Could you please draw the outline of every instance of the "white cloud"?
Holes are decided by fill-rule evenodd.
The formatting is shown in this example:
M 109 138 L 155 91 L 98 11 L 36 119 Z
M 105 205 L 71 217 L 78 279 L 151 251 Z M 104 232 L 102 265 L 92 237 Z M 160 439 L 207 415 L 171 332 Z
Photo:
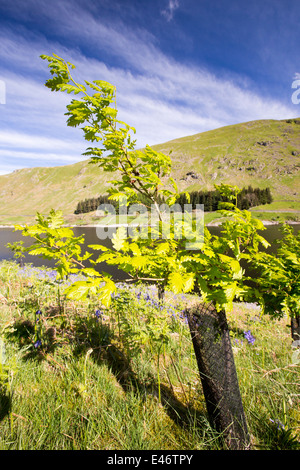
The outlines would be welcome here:
M 9 164 L 5 164 L 1 162 L 0 173 L 0 175 L 7 175 L 16 170 L 20 169 L 18 162 L 15 165 L 11 163 Z
M 67 104 L 73 96 L 60 93 L 53 93 L 43 85 L 49 75 L 47 63 L 39 58 L 39 54 L 57 54 L 76 65 L 75 76 L 78 81 L 100 79 L 109 81 L 117 87 L 117 103 L 120 119 L 137 128 L 137 145 L 141 147 L 148 143 L 152 145 L 188 135 L 239 122 L 268 118 L 278 119 L 296 116 L 298 109 L 271 98 L 262 96 L 252 91 L 248 82 L 231 77 L 222 78 L 203 68 L 182 64 L 167 56 L 157 47 L 154 38 L 143 30 L 132 30 L 120 23 L 103 23 L 86 10 L 67 10 L 68 1 L 59 2 L 60 16 L 54 16 L 54 7 L 40 12 L 52 25 L 54 21 L 57 34 L 66 34 L 75 45 L 67 47 L 43 37 L 31 35 L 29 39 L 19 33 L 6 30 L 0 33 L 1 44 L 0 59 L 2 64 L 12 62 L 15 72 L 5 70 L 2 66 L 3 74 L 0 78 L 6 83 L 6 104 L 0 107 L 1 130 L 0 135 L 1 160 L 6 169 L 10 166 L 4 159 L 6 150 L 12 162 L 11 168 L 15 170 L 16 160 L 20 162 L 19 169 L 24 166 L 22 162 L 35 159 L 36 155 L 40 155 L 39 166 L 48 161 L 50 153 L 54 164 L 77 161 L 89 143 L 84 141 L 80 129 L 67 128 L 65 113 Z M 103 62 L 103 50 L 115 58 L 114 65 Z M 94 57 L 87 57 L 83 52 L 88 44 L 95 49 Z M 171 15 L 179 6 L 179 2 L 174 1 L 167 4 Z M 76 44 L 84 45 L 80 51 Z
M 39 152 L 29 151 L 10 150 L 4 149 L 0 149 L 0 158 L 4 160 L 8 158 L 13 165 L 15 160 L 16 160 L 15 164 L 21 160 L 29 162 L 34 163 L 35 166 L 42 166 L 40 164 L 41 156 Z M 48 163 L 50 167 L 52 163 L 56 163 L 60 165 L 65 164 L 75 163 L 75 161 L 79 161 L 83 159 L 79 156 L 76 160 L 76 156 L 72 153 L 68 154 L 62 153 L 58 153 L 48 152 L 43 154 L 43 161 Z
M 37 135 L 31 135 L 23 133 L 19 133 L 14 131 L 0 131 L 0 146 L 2 147 L 9 146 L 13 142 L 15 148 L 28 148 L 34 151 L 35 150 L 46 149 L 59 150 L 59 151 L 73 147 L 72 141 L 61 140 L 56 138 L 49 138 Z
M 168 3 L 167 7 L 161 12 L 163 16 L 168 20 L 166 21 L 170 21 L 173 19 L 174 13 L 179 7 L 179 0 L 169 0 Z

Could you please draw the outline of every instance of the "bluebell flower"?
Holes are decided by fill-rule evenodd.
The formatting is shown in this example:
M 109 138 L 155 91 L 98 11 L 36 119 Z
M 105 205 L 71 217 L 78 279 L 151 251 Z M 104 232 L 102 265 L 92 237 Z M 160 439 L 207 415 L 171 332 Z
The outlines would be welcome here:
M 255 342 L 255 338 L 252 335 L 249 329 L 248 331 L 244 331 L 244 336 L 246 340 L 247 340 L 249 344 L 253 344 Z
M 235 338 L 234 340 L 234 344 L 235 342 L 238 346 L 240 343 L 241 347 L 243 345 L 243 341 Z
M 35 313 L 36 317 L 36 322 L 40 321 L 39 320 L 39 316 L 43 314 L 42 313 L 41 310 L 37 310 Z
M 273 424 L 277 425 L 277 429 L 285 429 L 285 427 L 278 419 L 272 420 L 274 419 L 270 419 L 270 420 Z
M 34 344 L 35 349 L 36 348 L 40 347 L 42 343 L 41 344 L 41 340 L 37 340 Z
M 101 310 L 97 309 L 95 313 L 96 317 L 99 318 L 101 318 L 99 317 L 104 314 L 103 313 Z

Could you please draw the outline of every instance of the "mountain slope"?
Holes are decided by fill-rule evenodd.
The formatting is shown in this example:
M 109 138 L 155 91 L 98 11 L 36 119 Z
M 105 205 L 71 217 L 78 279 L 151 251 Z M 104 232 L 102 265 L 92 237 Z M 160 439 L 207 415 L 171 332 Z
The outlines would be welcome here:
M 90 197 L 106 192 L 107 185 L 106 183 L 111 177 L 96 166 L 88 164 L 88 160 L 86 160 L 75 164 L 58 167 L 44 168 L 42 167 L 18 170 L 8 175 L 0 175 L 0 223 L 16 219 L 16 215 L 21 220 L 31 220 L 36 212 L 48 213 L 51 208 L 59 209 L 63 210 L 64 214 L 72 214 L 76 207 L 78 201 Z
M 167 152 L 172 149 L 172 158 L 174 162 L 174 174 L 181 181 L 180 187 L 196 188 L 200 186 L 209 189 L 216 183 L 233 183 L 242 186 L 250 184 L 262 187 L 271 186 L 276 199 L 283 199 L 299 200 L 300 140 L 300 119 L 279 121 L 269 120 L 253 121 L 225 127 L 176 140 L 154 147 L 162 151 Z M 193 176 L 183 175 L 185 169 L 192 170 L 198 175 L 198 179 Z
M 213 184 L 222 182 L 241 186 L 270 187 L 278 207 L 300 209 L 300 119 L 278 120 L 259 120 L 229 126 L 174 140 L 152 147 L 167 154 L 171 152 L 173 163 L 173 176 L 182 190 L 213 189 Z M 31 220 L 36 211 L 47 213 L 51 208 L 62 209 L 66 216 L 73 214 L 78 201 L 86 198 L 93 197 L 106 192 L 111 175 L 104 173 L 101 169 L 86 160 L 75 164 L 59 167 L 22 169 L 7 175 L 0 176 L 0 223 Z

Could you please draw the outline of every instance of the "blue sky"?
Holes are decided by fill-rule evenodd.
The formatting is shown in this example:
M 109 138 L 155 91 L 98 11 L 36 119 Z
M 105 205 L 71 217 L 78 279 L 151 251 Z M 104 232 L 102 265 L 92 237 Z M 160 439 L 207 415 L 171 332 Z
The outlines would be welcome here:
M 82 155 L 88 145 L 79 129 L 68 128 L 64 114 L 71 97 L 66 94 L 52 92 L 43 85 L 49 76 L 48 64 L 38 57 L 42 54 L 51 55 L 55 53 L 76 65 L 77 81 L 103 79 L 117 86 L 118 117 L 137 129 L 137 146 L 151 145 L 223 126 L 256 119 L 282 119 L 300 116 L 300 105 L 292 102 L 292 84 L 295 77 L 299 77 L 300 11 L 300 0 L 182 0 L 15 0 L 11 2 L 0 0 L 0 174 L 6 174 L 16 169 L 28 167 L 66 165 L 85 159 Z

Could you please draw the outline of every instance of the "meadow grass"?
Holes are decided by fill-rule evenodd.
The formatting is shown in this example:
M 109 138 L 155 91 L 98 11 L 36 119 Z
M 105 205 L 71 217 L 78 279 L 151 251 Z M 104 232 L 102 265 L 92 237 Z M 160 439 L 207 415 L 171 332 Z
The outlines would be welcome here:
M 17 263 L 4 261 L 0 265 L 0 368 L 0 449 L 65 450 L 215 450 L 223 448 L 219 435 L 210 427 L 189 331 L 182 311 L 192 296 L 167 293 L 164 305 L 159 304 L 155 287 L 120 285 L 109 309 L 103 309 L 94 298 L 84 303 L 65 300 L 51 270 L 27 266 L 20 268 Z M 291 449 L 299 446 L 300 430 L 299 349 L 292 349 L 288 318 L 276 319 L 261 315 L 257 305 L 236 304 L 228 316 L 233 349 L 244 407 L 253 449 Z

